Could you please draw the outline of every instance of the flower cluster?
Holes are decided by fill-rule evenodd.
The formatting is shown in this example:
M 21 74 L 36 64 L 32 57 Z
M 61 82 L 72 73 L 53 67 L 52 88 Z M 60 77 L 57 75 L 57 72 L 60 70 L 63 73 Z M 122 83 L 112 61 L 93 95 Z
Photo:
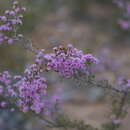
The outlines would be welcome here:
M 45 70 L 51 70 L 55 71 L 64 76 L 68 78 L 74 76 L 77 72 L 81 72 L 85 74 L 88 74 L 89 70 L 89 66 L 91 66 L 91 64 L 99 62 L 98 61 L 98 60 L 90 54 L 83 54 L 83 52 L 82 51 L 75 48 L 71 45 L 68 45 L 66 49 L 62 46 L 61 46 L 54 48 L 55 53 L 44 54 L 44 50 L 38 51 L 36 56 L 35 63 L 25 69 L 23 77 L 22 75 L 11 76 L 8 72 L 1 73 L 0 76 L 0 81 L 1 85 L 0 88 L 0 92 L 1 96 L 6 97 L 10 96 L 15 99 L 15 102 L 16 106 L 20 108 L 23 112 L 27 112 L 32 111 L 38 114 L 39 113 L 43 112 L 43 113 L 51 110 L 51 107 L 54 107 L 56 102 L 57 102 L 57 96 L 58 95 L 52 94 L 56 96 L 49 96 L 48 97 L 46 80 L 42 75 Z M 8 103 L 2 101 L 1 103 L 3 107 L 4 106 Z
M 10 75 L 8 71 L 4 71 L 3 73 L 0 73 L 0 96 L 1 98 L 0 103 L 0 107 L 5 107 L 11 104 L 11 102 L 9 100 L 13 99 L 12 98 L 17 96 L 17 94 L 15 90 L 15 87 L 12 85 L 13 81 L 13 76 Z
M 13 76 L 12 76 L 7 72 L 0 73 L 0 96 L 2 97 L 1 100 L 0 105 L 1 103 L 1 107 L 4 107 L 12 103 L 7 100 L 6 102 L 6 99 L 11 99 L 8 97 L 15 98 L 15 103 L 23 112 L 27 112 L 31 110 L 32 111 L 36 113 L 38 113 L 42 112 L 44 107 L 44 103 L 45 97 L 47 93 L 47 89 L 46 80 L 43 76 L 40 75 L 42 71 L 40 64 L 36 63 L 38 64 L 33 64 L 28 68 L 25 69 L 24 76 L 19 75 Z
M 28 112 L 30 110 L 34 111 L 35 113 L 39 113 L 43 111 L 44 105 L 44 99 L 47 93 L 47 92 L 46 88 L 47 90 L 46 80 L 42 75 L 41 77 L 41 72 L 42 74 L 43 70 L 41 66 L 42 64 L 39 62 L 35 63 L 37 64 L 32 64 L 30 67 L 26 68 L 24 74 L 25 72 L 25 76 L 24 76 L 20 78 L 19 77 L 21 76 L 17 76 L 14 78 L 18 79 L 17 78 L 21 79 L 17 82 L 16 81 L 15 87 L 19 88 L 18 89 L 19 96 L 18 99 L 18 103 L 23 112 Z
M 75 48 L 70 44 L 66 47 L 68 48 L 64 48 L 63 46 L 55 47 L 54 49 L 54 53 L 52 53 L 44 55 L 45 60 L 46 62 L 47 70 L 52 70 L 57 72 L 61 75 L 66 77 L 69 78 L 73 76 L 79 72 L 84 73 L 82 74 L 87 74 L 89 73 L 88 68 L 91 64 L 99 62 L 98 61 L 93 55 L 89 54 L 83 54 L 83 52 L 82 51 Z
M 122 20 L 121 18 L 118 22 L 121 28 L 125 30 L 128 30 L 130 27 L 130 19 L 129 21 L 130 17 L 130 2 L 122 0 L 114 0 L 114 2 L 122 11 L 122 16 L 123 14 Z
M 31 110 L 35 112 L 35 113 L 39 113 L 43 110 L 44 106 L 44 97 L 46 94 L 46 90 L 47 86 L 45 82 L 45 79 L 42 77 L 37 77 L 37 78 L 30 81 L 24 77 L 25 78 L 23 78 L 18 82 L 17 82 L 16 86 L 20 88 L 18 90 L 19 94 L 19 97 L 18 102 L 19 106 L 22 110 L 23 112 L 27 112 Z
M 18 104 L 17 108 L 18 107 L 24 112 L 28 112 L 30 110 L 34 111 L 35 113 L 39 113 L 43 110 L 44 106 L 44 96 L 45 96 L 47 92 L 46 89 L 47 87 L 45 78 L 43 77 L 38 76 L 38 75 L 32 78 L 30 74 L 26 74 L 26 76 L 11 76 L 8 72 L 4 72 L 0 74 L 0 96 L 2 97 L 0 103 L 0 107 L 5 107 L 5 106 L 9 107 L 10 104 L 13 104 L 12 100 L 11 102 L 7 99 L 14 98 L 15 98 L 15 102 L 14 104 Z
M 23 24 L 22 23 L 22 19 L 23 17 L 22 13 L 26 10 L 24 7 L 19 7 L 19 5 L 18 1 L 14 1 L 13 4 L 12 8 L 11 10 L 7 10 L 5 11 L 3 16 L 0 16 L 0 44 L 4 43 L 5 42 L 9 43 L 7 44 L 12 44 L 16 38 L 17 36 L 17 38 L 22 37 L 22 34 L 17 34 L 17 32 L 19 25 Z

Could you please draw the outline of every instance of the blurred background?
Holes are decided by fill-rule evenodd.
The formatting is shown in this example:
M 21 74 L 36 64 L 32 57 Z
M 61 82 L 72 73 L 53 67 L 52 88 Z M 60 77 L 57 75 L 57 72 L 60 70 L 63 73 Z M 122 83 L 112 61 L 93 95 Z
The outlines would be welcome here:
M 85 54 L 86 53 L 91 53 L 98 57 L 101 61 L 95 70 L 98 79 L 109 79 L 110 83 L 115 83 L 117 79 L 123 76 L 127 78 L 130 78 L 130 73 L 129 69 L 130 65 L 130 32 L 129 28 L 125 29 L 120 26 L 118 21 L 123 17 L 122 10 L 111 0 L 19 0 L 27 9 L 24 19 L 24 24 L 20 30 L 30 39 L 32 39 L 34 45 L 39 48 L 43 48 L 49 51 L 55 46 L 62 44 L 67 45 L 65 44 L 72 43 L 76 47 L 83 50 Z M 73 81 L 64 80 L 60 80 L 58 76 L 54 73 L 45 77 L 49 77 L 49 86 L 57 90 L 59 87 L 62 88 L 61 94 L 62 106 L 63 111 L 73 119 L 80 119 L 97 127 L 100 127 L 100 124 L 108 120 L 110 104 L 106 102 L 106 97 L 103 90 L 95 88 L 77 87 Z M 0 70 L 8 70 L 13 73 L 23 73 L 24 68 L 33 61 L 34 56 L 26 50 L 21 48 L 16 44 L 15 46 L 3 45 L 0 48 Z M 0 130 L 48 130 L 44 126 L 42 121 L 36 118 L 27 116 L 17 112 L 13 113 L 6 111 L 0 110 Z M 10 6 L 9 0 L 0 0 L 0 15 L 6 9 Z M 129 124 L 130 114 L 129 114 L 122 127 L 121 130 L 129 130 L 130 126 Z

